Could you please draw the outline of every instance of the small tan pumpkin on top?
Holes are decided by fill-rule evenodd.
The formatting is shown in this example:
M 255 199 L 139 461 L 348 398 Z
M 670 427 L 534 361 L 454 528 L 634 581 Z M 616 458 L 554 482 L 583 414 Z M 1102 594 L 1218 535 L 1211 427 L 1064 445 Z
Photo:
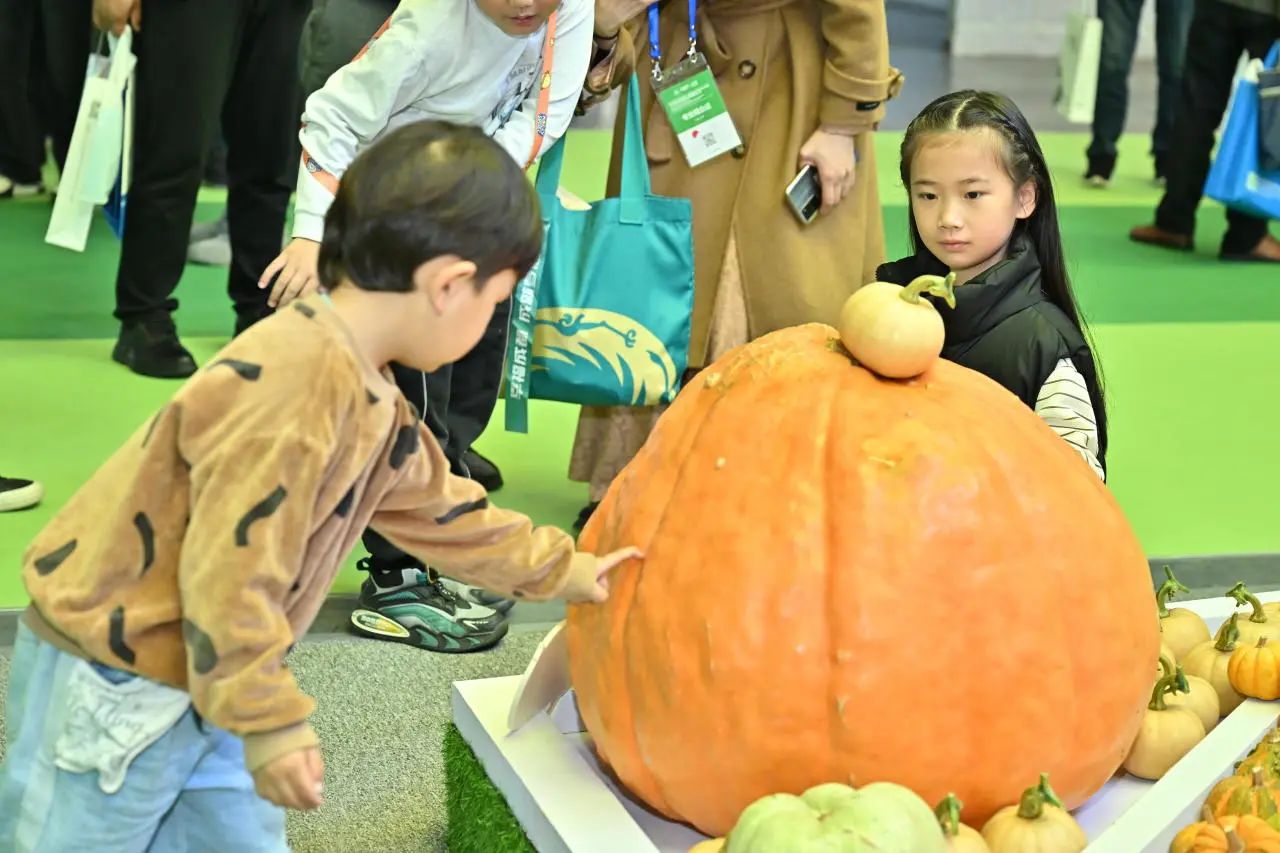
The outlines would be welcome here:
M 1280 698 L 1280 643 L 1271 641 L 1270 637 L 1262 636 L 1253 647 L 1242 645 L 1233 652 L 1228 665 L 1228 673 L 1232 686 L 1243 695 L 1267 701 Z
M 1220 628 L 1214 640 L 1202 643 L 1190 652 L 1182 663 L 1183 668 L 1189 678 L 1193 676 L 1204 679 L 1213 687 L 1218 696 L 1220 716 L 1225 717 L 1237 708 L 1246 698 L 1231 685 L 1229 674 L 1229 663 L 1231 655 L 1237 646 L 1238 631 L 1237 626 L 1238 614 L 1234 613 Z
M 1204 620 L 1197 614 L 1186 608 L 1168 608 L 1168 603 L 1174 594 L 1191 592 L 1188 588 L 1177 580 L 1169 566 L 1164 566 L 1166 580 L 1162 583 L 1157 592 L 1158 613 L 1161 621 L 1163 641 L 1173 653 L 1175 662 L 1181 663 L 1186 655 L 1197 646 L 1211 638 L 1210 632 Z
M 883 378 L 905 379 L 923 374 L 937 359 L 944 344 L 944 328 L 941 316 L 930 301 L 922 298 L 922 294 L 928 293 L 943 299 L 951 308 L 955 307 L 954 285 L 955 274 L 945 276 L 925 275 L 918 277 L 905 287 L 887 282 L 874 282 L 864 285 L 846 300 L 839 319 L 839 333 L 844 346 L 859 363 Z
M 1166 675 L 1157 682 L 1137 736 L 1124 763 L 1125 768 L 1131 775 L 1150 780 L 1158 780 L 1205 737 L 1206 733 L 1202 722 L 1195 712 L 1185 707 L 1170 707 L 1165 700 L 1165 695 L 1174 691 L 1177 675 Z
M 1238 583 L 1226 593 L 1227 597 L 1231 597 L 1241 606 L 1248 606 L 1252 609 L 1248 618 L 1238 620 L 1237 627 L 1239 634 L 1237 641 L 1241 645 L 1254 646 L 1261 637 L 1268 637 L 1274 641 L 1280 642 L 1280 614 L 1272 616 L 1258 598 L 1250 593 L 1244 583 Z
M 1184 707 L 1195 712 L 1204 726 L 1206 733 L 1211 732 L 1220 720 L 1218 696 L 1214 688 L 1206 680 L 1186 674 L 1181 666 L 1176 666 L 1167 658 L 1161 658 L 1163 675 L 1175 675 L 1175 690 L 1166 697 L 1166 704 L 1170 707 Z
M 964 805 L 954 793 L 950 793 L 936 806 L 935 811 L 947 842 L 948 850 L 954 853 L 990 853 L 990 847 L 978 831 L 962 823 L 960 816 Z
M 996 813 L 984 826 L 981 834 L 993 853 L 1078 853 L 1087 847 L 1088 839 L 1083 830 L 1063 805 L 1049 785 L 1048 774 L 1042 773 L 1039 784 L 1025 790 L 1018 805 L 1008 806 Z

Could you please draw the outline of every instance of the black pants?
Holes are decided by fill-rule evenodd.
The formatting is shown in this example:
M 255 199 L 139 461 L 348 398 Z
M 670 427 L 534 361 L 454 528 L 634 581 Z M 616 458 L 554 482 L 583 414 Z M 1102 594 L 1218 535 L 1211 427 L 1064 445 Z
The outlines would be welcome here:
M 1117 142 L 1123 130 L 1129 101 L 1129 79 L 1135 51 L 1141 13 L 1146 0 L 1099 0 L 1098 15 L 1103 24 L 1103 30 L 1092 140 L 1087 154 L 1092 159 L 1115 158 Z M 1156 45 L 1158 74 L 1156 123 L 1152 135 L 1152 153 L 1163 158 L 1169 149 L 1180 93 L 1189 25 L 1194 6 L 1193 0 L 1156 0 Z
M 39 184 L 45 156 L 45 137 L 52 137 L 54 155 L 60 169 L 64 165 L 77 112 L 91 44 L 91 0 L 0 0 L 0 97 L 0 173 L 21 184 Z
M 499 305 L 481 341 L 465 358 L 429 374 L 395 364 L 391 365 L 398 387 L 423 415 L 424 420 L 442 448 L 455 476 L 470 476 L 463 456 L 488 425 L 499 393 L 506 346 L 511 304 L 509 300 Z M 352 59 L 395 8 L 396 0 L 315 0 L 303 34 L 299 68 L 304 96 L 323 86 L 329 76 Z M 363 537 L 365 547 L 374 558 L 387 561 L 406 559 L 406 555 L 370 528 Z
M 257 288 L 258 275 L 282 249 L 285 215 L 296 177 L 297 47 L 310 0 L 169 0 L 145 5 L 143 27 L 136 35 L 134 51 L 138 54 L 133 173 L 117 283 L 116 318 L 127 322 L 171 314 L 178 304 L 172 296 L 185 266 L 189 234 L 207 150 L 220 126 L 227 142 L 228 223 L 233 256 L 228 289 L 238 315 L 250 317 L 266 313 L 267 291 Z
M 1194 233 L 1196 212 L 1208 172 L 1215 131 L 1223 119 L 1240 53 L 1246 50 L 1251 57 L 1263 57 L 1280 34 L 1280 21 L 1273 16 L 1249 11 L 1217 0 L 1197 0 L 1187 48 L 1181 100 L 1175 122 L 1169 160 L 1167 189 L 1156 213 L 1156 226 L 1174 233 L 1188 235 Z M 1227 216 L 1229 224 L 1221 249 L 1224 254 L 1242 254 L 1250 252 L 1267 233 L 1267 220 L 1229 209 Z

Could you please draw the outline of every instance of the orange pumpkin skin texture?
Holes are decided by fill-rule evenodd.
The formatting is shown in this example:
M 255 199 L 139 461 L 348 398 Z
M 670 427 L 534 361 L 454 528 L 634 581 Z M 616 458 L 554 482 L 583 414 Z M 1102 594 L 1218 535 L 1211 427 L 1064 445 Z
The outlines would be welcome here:
M 1215 824 L 1200 821 L 1184 828 L 1176 835 L 1170 847 L 1170 853 L 1226 853 L 1228 846 L 1226 835 L 1223 829 Z
M 1074 809 L 1103 785 L 1124 759 L 1145 713 L 1159 641 L 1149 570 L 1142 549 L 1110 493 L 1083 461 L 1026 406 L 986 377 L 942 360 L 914 381 L 886 381 L 851 363 L 830 327 L 815 324 L 776 332 L 729 353 L 686 386 L 635 459 L 617 478 L 580 538 L 580 548 L 599 554 L 626 542 L 646 554 L 613 572 L 606 604 L 569 607 L 566 629 L 577 704 L 599 755 L 633 793 L 668 817 L 688 821 L 708 835 L 725 835 L 744 808 L 771 792 L 800 792 L 822 782 L 896 781 L 933 803 L 954 789 L 975 825 L 1020 796 L 1020 782 L 1048 769 L 1063 800 Z
M 1218 821 L 1224 830 L 1235 835 L 1243 845 L 1242 853 L 1280 853 L 1280 832 L 1270 823 L 1252 815 L 1226 816 Z
M 1241 694 L 1263 700 L 1272 700 L 1280 698 L 1280 643 L 1272 643 L 1268 637 L 1261 637 L 1255 646 L 1240 646 L 1232 654 L 1228 667 L 1228 671 L 1231 684 Z

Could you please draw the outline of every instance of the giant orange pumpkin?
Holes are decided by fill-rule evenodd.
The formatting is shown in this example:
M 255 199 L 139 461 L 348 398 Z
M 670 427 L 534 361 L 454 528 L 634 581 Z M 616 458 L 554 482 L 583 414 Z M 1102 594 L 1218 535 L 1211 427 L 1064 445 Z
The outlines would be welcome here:
M 782 330 L 732 351 L 693 380 L 663 416 L 646 445 L 616 480 L 581 537 L 581 547 L 598 553 L 635 544 L 647 555 L 615 572 L 607 604 L 570 607 L 567 632 L 577 704 L 600 758 L 632 792 L 659 811 L 712 835 L 725 835 L 742 809 L 768 793 L 804 791 L 817 783 L 895 781 L 934 803 L 954 790 L 977 825 L 1020 796 L 1027 780 L 1048 771 L 1068 808 L 1078 806 L 1112 776 L 1133 742 L 1149 698 L 1159 638 L 1153 588 L 1141 547 L 1112 496 L 1086 464 L 1027 407 L 990 379 L 943 360 L 912 381 L 883 380 L 854 364 L 827 325 Z

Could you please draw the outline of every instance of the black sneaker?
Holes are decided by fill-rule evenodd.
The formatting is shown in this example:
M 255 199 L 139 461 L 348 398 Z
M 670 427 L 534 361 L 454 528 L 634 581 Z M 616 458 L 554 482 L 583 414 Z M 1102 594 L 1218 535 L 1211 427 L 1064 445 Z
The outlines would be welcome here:
M 484 487 L 486 491 L 492 493 L 500 490 L 504 484 L 501 474 L 495 463 L 480 454 L 473 449 L 469 449 L 464 454 L 463 460 L 470 474 L 470 477 Z
M 156 378 L 185 378 L 190 376 L 198 369 L 193 356 L 179 341 L 173 319 L 167 314 L 158 317 L 123 323 L 119 337 L 112 354 L 112 358 L 138 374 Z
M 0 476 L 0 512 L 21 510 L 36 506 L 43 499 L 44 491 L 40 483 L 32 480 Z
M 483 650 L 496 645 L 507 633 L 508 627 L 502 616 L 492 609 L 469 601 L 462 601 L 440 581 L 438 572 L 422 570 L 420 565 L 407 560 L 390 565 L 366 557 L 358 562 L 359 569 L 370 572 L 370 577 L 362 583 L 359 599 L 361 607 L 351 614 L 351 622 L 355 629 L 366 636 L 413 645 L 433 651 L 448 653 L 463 653 Z
M 1116 164 L 1117 159 L 1115 155 L 1109 156 L 1089 156 L 1088 165 L 1084 178 L 1087 185 L 1096 188 L 1106 188 L 1110 183 Z

